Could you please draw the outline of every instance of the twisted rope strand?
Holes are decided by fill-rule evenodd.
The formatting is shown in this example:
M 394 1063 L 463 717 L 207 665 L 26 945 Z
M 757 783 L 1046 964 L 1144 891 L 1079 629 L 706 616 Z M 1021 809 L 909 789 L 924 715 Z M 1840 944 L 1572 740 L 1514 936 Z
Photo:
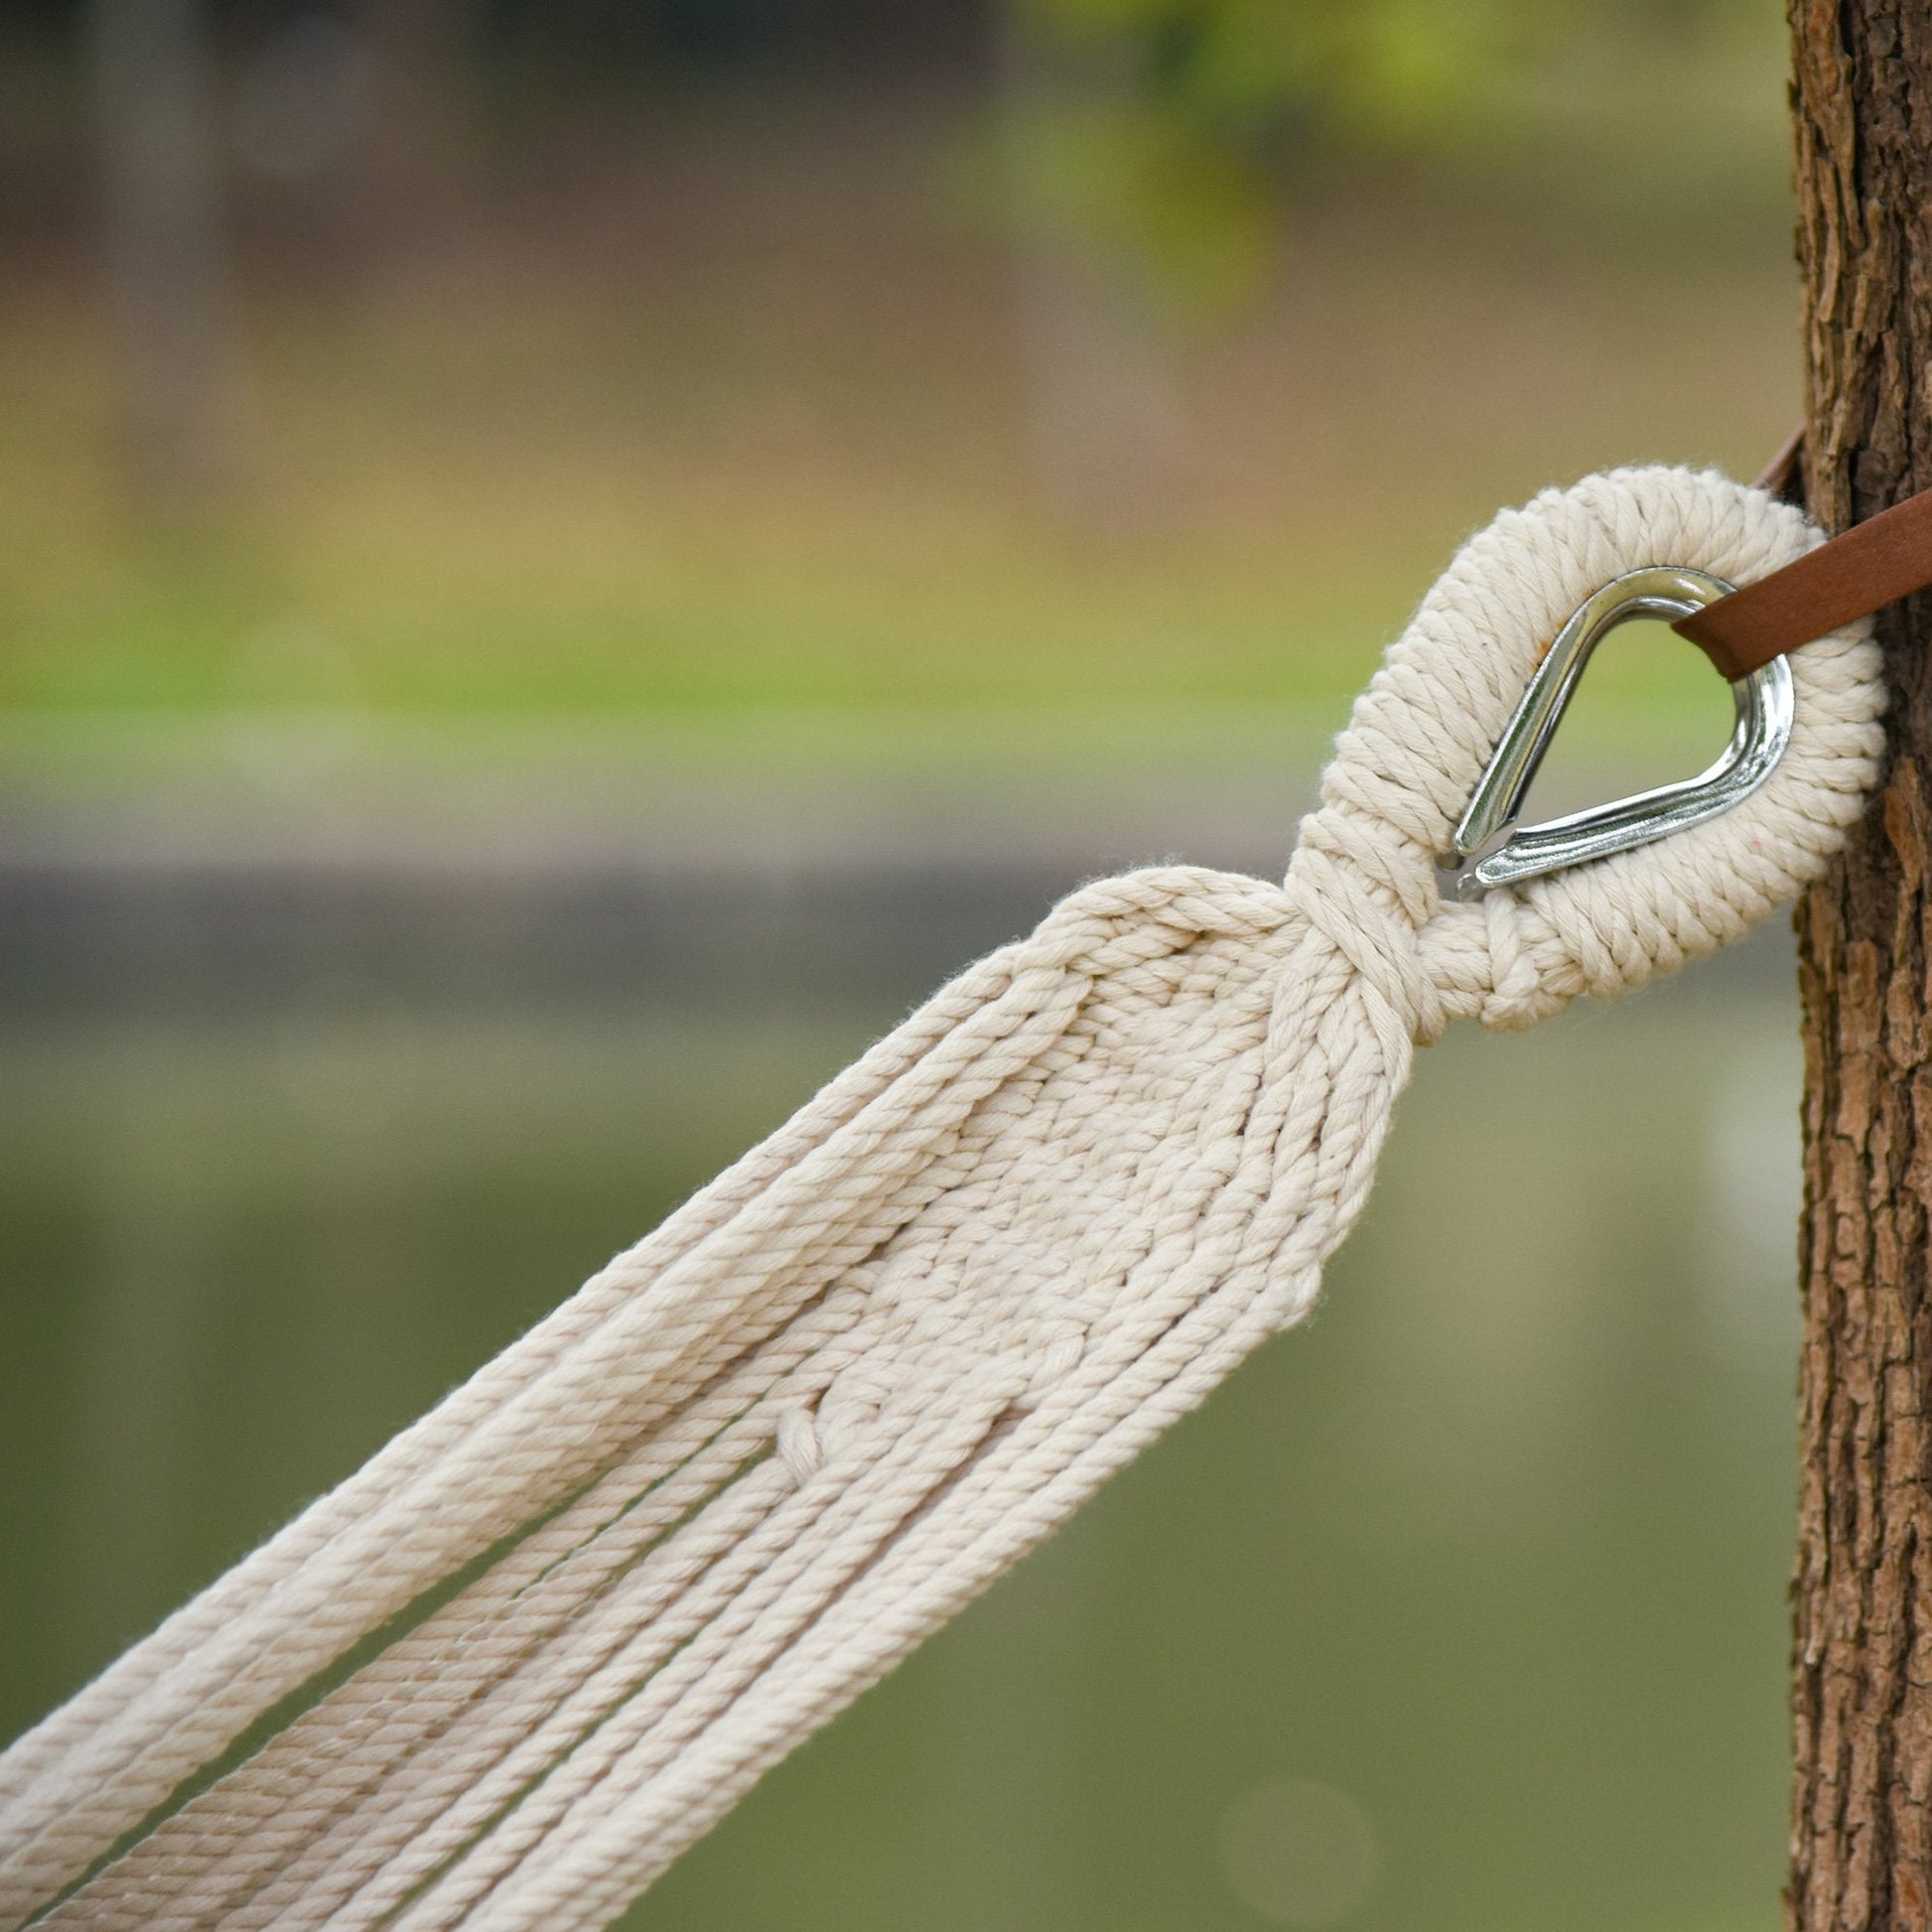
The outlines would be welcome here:
M 1312 1306 L 1324 1261 L 1358 1214 L 1414 1052 L 1458 1019 L 1522 1029 L 1586 992 L 1607 998 L 1728 941 L 1823 870 L 1871 787 L 1881 750 L 1876 653 L 1862 622 L 1791 655 L 1797 722 L 1777 770 L 1732 811 L 1656 844 L 1461 904 L 1442 901 L 1433 865 L 1500 730 L 1555 629 L 1604 580 L 1655 563 L 1751 582 L 1820 540 L 1798 511 L 1707 472 L 1616 471 L 1503 513 L 1459 550 L 1357 704 L 1282 885 L 1174 866 L 1099 882 L 949 985 L 772 1137 L 0 1757 L 0 1928 L 103 1932 L 590 1931 L 607 1922 L 768 1768 L 1035 1544 L 1254 1348 Z M 113 1848 L 269 1712 L 380 1633 L 377 1652 L 255 1752 L 110 1858 Z M 427 1593 L 488 1559 L 461 1591 L 425 1613 Z

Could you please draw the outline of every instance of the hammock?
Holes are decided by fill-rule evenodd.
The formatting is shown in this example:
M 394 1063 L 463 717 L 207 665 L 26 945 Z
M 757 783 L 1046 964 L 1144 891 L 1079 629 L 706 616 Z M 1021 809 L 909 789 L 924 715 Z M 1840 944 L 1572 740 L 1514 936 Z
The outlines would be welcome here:
M 1524 1029 L 1586 992 L 1606 998 L 1729 941 L 1820 873 L 1861 810 L 1880 754 L 1878 654 L 1860 621 L 1789 656 L 1790 741 L 1748 797 L 1668 837 L 1461 901 L 1444 896 L 1436 865 L 1531 676 L 1571 613 L 1624 572 L 1667 565 L 1750 583 L 1820 540 L 1799 511 L 1714 474 L 1648 468 L 1599 476 L 1501 515 L 1457 554 L 1355 708 L 1283 884 L 1175 866 L 1105 880 L 1067 897 L 1033 934 L 971 967 L 761 1145 L 0 1757 L 0 1927 L 589 1929 L 606 1924 L 774 1762 L 894 1665 L 1316 1297 L 1321 1266 L 1360 1210 L 1411 1055 L 1457 1019 Z

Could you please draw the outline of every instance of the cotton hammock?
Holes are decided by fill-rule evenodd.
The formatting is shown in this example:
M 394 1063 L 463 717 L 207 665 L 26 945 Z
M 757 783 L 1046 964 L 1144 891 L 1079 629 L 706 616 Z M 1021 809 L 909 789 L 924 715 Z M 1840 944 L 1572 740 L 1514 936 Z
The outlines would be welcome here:
M 1799 510 L 1714 474 L 1647 468 L 1599 476 L 1501 515 L 1460 550 L 1356 705 L 1282 884 L 1176 865 L 1105 880 L 1065 898 L 1033 934 L 972 967 L 663 1225 L 0 1756 L 0 1927 L 590 1929 L 606 1924 L 759 1776 L 1032 1547 L 1263 1340 L 1310 1311 L 1323 1263 L 1359 1212 L 1412 1052 L 1460 1019 L 1524 1029 L 1586 992 L 1606 998 L 1729 941 L 1819 874 L 1860 812 L 1880 757 L 1878 652 L 1858 621 L 1788 656 L 1789 741 L 1745 797 L 1665 837 L 1462 899 L 1445 894 L 1437 864 L 1551 642 L 1581 605 L 1627 572 L 1664 566 L 1748 585 L 1821 540 Z

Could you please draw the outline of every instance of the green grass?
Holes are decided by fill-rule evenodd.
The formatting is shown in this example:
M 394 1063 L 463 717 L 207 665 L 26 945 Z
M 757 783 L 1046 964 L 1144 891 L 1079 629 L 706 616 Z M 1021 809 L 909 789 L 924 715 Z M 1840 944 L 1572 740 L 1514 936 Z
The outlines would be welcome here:
M 1040 421 L 1067 369 L 1028 345 L 1004 246 L 946 200 L 960 130 L 942 114 L 815 120 L 802 110 L 756 127 L 691 119 L 597 161 L 535 210 L 475 182 L 461 217 L 326 273 L 251 242 L 237 252 L 232 480 L 195 513 L 133 500 L 119 444 L 120 368 L 96 293 L 70 260 L 21 275 L 0 325 L 0 710 L 11 745 L 101 747 L 103 717 L 187 734 L 229 714 L 350 712 L 387 730 L 576 721 L 664 735 L 767 732 L 844 759 L 910 740 L 967 759 L 1023 728 L 1111 759 L 1193 717 L 1267 741 L 1325 737 L 1455 543 L 1499 504 L 1619 460 L 1715 460 L 1747 475 L 1796 414 L 1787 221 L 1757 115 L 1726 172 L 1701 176 L 1709 244 L 1656 281 L 1657 130 L 1577 116 L 1566 174 L 1363 175 L 1309 185 L 1294 211 L 1279 286 L 1260 312 L 1216 334 L 1165 339 L 1112 311 L 1167 426 L 1128 458 L 1145 469 L 1099 501 L 1051 484 Z M 1609 652 L 1578 729 L 1606 743 L 1709 737 L 1688 652 Z M 1602 155 L 1621 138 L 1645 223 L 1619 222 Z

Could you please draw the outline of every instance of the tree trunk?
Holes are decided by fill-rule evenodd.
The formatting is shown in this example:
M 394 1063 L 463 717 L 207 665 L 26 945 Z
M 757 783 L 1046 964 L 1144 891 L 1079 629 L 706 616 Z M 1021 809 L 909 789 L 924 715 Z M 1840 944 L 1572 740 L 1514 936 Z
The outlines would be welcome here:
M 1927 866 L 1932 837 L 1925 773 L 1932 755 L 1932 598 L 1920 597 L 1879 617 L 1892 699 L 1888 779 L 1836 870 L 1807 896 L 1797 916 L 1807 1056 L 1800 1525 L 1794 1595 L 1795 1787 L 1789 1920 L 1801 1932 L 1932 1927 L 1932 1307 L 1928 1297 L 1927 1203 L 1932 1201 L 1932 1032 Z M 1805 474 L 1811 510 L 1828 529 L 1842 529 L 1932 483 L 1932 423 L 1925 392 L 1932 365 L 1932 11 L 1923 0 L 1790 0 L 1808 386 Z
M 209 65 L 200 0 L 95 0 L 91 12 L 96 123 L 102 164 L 106 270 L 119 335 L 136 493 L 151 512 L 193 520 L 224 482 L 231 454 L 230 330 Z

